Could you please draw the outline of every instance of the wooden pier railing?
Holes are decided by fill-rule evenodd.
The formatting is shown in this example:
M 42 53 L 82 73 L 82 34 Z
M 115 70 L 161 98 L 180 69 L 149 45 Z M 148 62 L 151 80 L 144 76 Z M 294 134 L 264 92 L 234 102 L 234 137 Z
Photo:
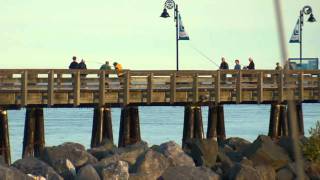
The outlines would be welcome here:
M 118 77 L 114 71 L 87 70 L 37 69 L 0 69 L 0 107 L 7 107 L 14 106 L 18 107 L 31 106 L 55 107 L 66 106 L 103 106 L 106 104 L 113 106 L 134 105 L 175 105 L 219 103 L 270 103 L 275 102 L 280 103 L 286 101 L 290 96 L 301 102 L 318 102 L 320 99 L 320 70 L 290 71 L 260 70 L 247 70 L 193 71 L 133 71 L 125 70 L 123 77 Z

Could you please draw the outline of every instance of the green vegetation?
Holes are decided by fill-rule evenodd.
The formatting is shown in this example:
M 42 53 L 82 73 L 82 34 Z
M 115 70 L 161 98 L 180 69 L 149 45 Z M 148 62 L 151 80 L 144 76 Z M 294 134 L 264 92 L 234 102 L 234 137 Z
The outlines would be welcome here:
M 310 160 L 314 162 L 320 163 L 320 121 L 317 121 L 316 124 L 315 128 L 312 128 L 309 130 L 310 136 L 308 139 L 307 143 L 303 146 L 303 152 L 305 156 L 308 160 Z

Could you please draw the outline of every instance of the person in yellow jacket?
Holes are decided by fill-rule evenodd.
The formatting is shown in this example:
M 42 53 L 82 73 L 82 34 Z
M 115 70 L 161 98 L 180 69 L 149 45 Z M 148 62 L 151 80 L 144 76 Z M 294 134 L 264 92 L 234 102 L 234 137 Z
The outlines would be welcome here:
M 120 77 L 124 74 L 123 73 L 122 65 L 116 62 L 114 62 L 113 65 L 117 73 L 118 77 Z

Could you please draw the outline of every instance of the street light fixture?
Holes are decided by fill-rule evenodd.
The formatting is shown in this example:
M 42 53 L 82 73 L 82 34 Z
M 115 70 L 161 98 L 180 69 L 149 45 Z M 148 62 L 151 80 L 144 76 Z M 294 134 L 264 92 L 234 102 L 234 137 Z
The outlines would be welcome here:
M 178 5 L 172 0 L 166 0 L 165 4 L 164 5 L 164 9 L 160 17 L 165 18 L 171 17 L 167 11 L 168 8 L 169 10 L 174 8 L 174 19 L 176 23 L 176 70 L 179 71 L 179 48 L 178 44 L 179 38 L 179 31 L 178 16 L 179 12 L 178 9 Z
M 304 15 L 310 15 L 307 21 L 313 23 L 311 22 L 315 22 L 317 20 L 314 17 L 311 6 L 307 6 L 309 5 L 305 6 L 300 10 L 299 22 L 300 32 L 300 42 L 299 40 L 300 44 L 300 66 L 302 66 L 302 27 L 304 23 L 303 20 L 304 22 Z

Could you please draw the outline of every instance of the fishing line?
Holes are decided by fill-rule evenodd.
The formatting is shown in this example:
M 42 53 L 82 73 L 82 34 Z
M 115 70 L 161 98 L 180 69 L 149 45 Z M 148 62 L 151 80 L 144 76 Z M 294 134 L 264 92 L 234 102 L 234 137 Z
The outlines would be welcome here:
M 221 66 L 216 63 L 201 51 L 192 45 L 188 44 L 191 46 L 187 46 L 194 50 L 199 54 L 210 62 L 214 64 L 215 66 L 219 67 Z

